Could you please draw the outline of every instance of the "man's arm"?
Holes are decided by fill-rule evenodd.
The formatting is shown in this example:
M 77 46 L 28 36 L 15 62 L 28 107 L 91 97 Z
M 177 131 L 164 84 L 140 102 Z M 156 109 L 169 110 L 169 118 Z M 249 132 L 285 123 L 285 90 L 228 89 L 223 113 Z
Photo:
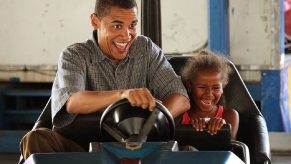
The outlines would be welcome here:
M 168 108 L 168 109 L 174 118 L 190 109 L 190 103 L 188 98 L 181 94 L 177 93 L 170 95 L 164 102 L 163 100 L 163 105 Z
M 99 92 L 101 91 L 82 91 L 72 94 L 70 98 L 68 100 L 66 104 L 66 109 L 68 113 L 73 113 L 86 114 L 95 112 L 100 110 L 119 100 L 126 98 L 130 103 L 133 106 L 141 107 L 145 109 L 153 110 L 155 105 L 154 98 L 151 94 L 148 89 L 144 88 L 136 88 L 134 89 L 106 91 Z M 173 103 L 168 103 L 171 104 Z

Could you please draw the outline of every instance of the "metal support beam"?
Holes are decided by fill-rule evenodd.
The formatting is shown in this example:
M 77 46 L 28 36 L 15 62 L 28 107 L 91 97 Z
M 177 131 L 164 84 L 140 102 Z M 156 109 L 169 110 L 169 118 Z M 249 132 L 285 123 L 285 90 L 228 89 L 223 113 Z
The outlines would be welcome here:
M 160 47 L 162 47 L 162 42 L 161 33 L 162 35 L 161 26 L 161 4 L 160 0 L 142 0 L 141 3 L 141 14 L 142 12 L 141 19 L 142 19 L 141 26 L 141 31 L 142 35 L 144 35 L 152 39 L 152 41 Z
M 208 3 L 209 7 L 208 8 L 208 25 L 209 23 L 208 29 L 209 27 L 208 36 L 209 40 L 208 41 L 208 48 L 214 52 L 224 55 L 228 58 L 229 56 L 229 29 L 228 4 L 228 0 L 209 0 Z

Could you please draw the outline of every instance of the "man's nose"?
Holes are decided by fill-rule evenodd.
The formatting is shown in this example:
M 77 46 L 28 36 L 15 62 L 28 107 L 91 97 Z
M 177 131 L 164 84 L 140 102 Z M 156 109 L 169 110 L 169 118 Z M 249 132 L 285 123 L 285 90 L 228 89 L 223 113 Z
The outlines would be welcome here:
M 122 31 L 122 38 L 127 41 L 131 39 L 132 38 L 132 34 L 130 33 L 132 33 L 130 29 L 126 28 Z

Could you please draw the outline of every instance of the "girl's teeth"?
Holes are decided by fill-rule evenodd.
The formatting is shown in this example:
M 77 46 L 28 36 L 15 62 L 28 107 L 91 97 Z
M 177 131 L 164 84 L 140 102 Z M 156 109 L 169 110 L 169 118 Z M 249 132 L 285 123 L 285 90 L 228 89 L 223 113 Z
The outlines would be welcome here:
M 211 101 L 209 100 L 202 100 L 203 103 L 209 105 L 211 104 Z

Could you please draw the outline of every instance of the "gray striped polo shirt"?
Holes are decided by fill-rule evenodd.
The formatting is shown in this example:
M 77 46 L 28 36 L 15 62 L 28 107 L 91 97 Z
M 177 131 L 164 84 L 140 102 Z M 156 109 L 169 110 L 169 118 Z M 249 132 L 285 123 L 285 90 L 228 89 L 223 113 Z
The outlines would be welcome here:
M 180 77 L 176 75 L 160 48 L 148 38 L 144 36 L 138 36 L 130 48 L 127 57 L 121 61 L 116 65 L 105 55 L 102 52 L 96 43 L 96 32 L 93 32 L 92 37 L 83 43 L 77 43 L 67 47 L 61 53 L 58 63 L 58 67 L 52 90 L 52 110 L 53 126 L 60 128 L 72 123 L 77 114 L 69 114 L 63 108 L 70 95 L 76 92 L 85 90 L 92 91 L 102 91 L 119 89 L 140 88 L 148 88 L 154 97 L 163 101 L 170 95 L 174 93 L 179 93 L 184 95 L 188 98 L 187 93 L 181 81 Z

